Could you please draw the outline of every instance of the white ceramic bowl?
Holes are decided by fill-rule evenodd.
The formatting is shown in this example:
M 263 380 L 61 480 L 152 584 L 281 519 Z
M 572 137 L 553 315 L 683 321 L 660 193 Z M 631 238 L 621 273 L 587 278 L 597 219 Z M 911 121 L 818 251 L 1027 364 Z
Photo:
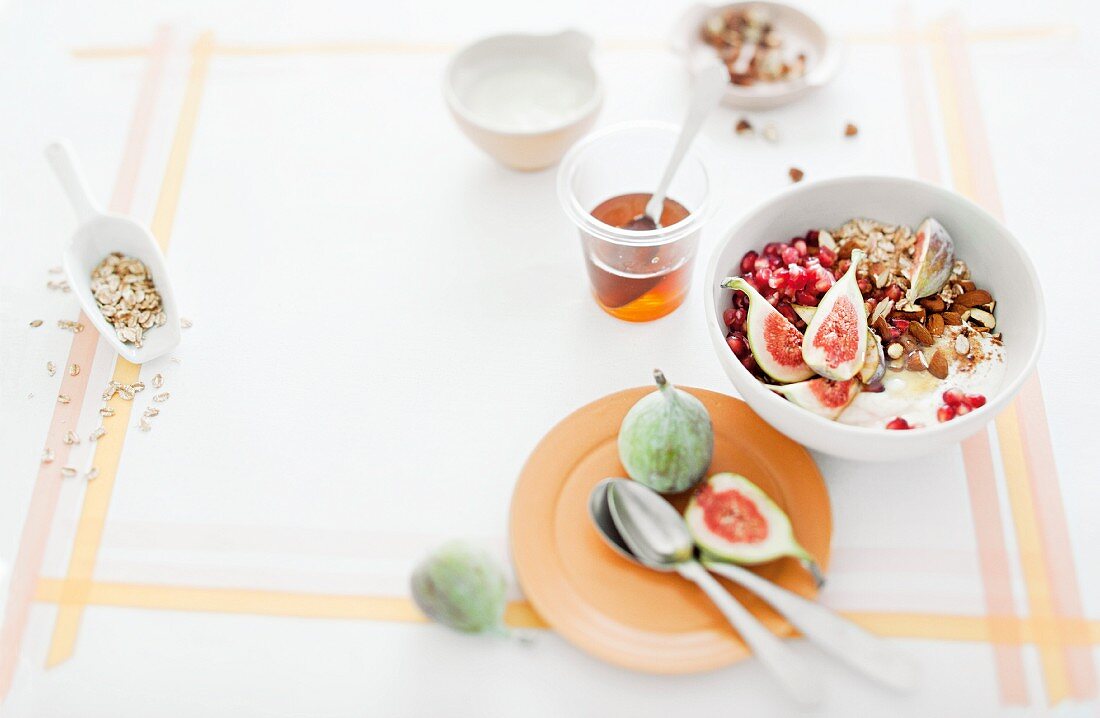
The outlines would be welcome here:
M 574 30 L 549 35 L 509 34 L 490 37 L 471 44 L 456 53 L 446 69 L 443 92 L 448 106 L 459 127 L 473 143 L 502 164 L 518 170 L 539 170 L 557 163 L 572 144 L 592 126 L 602 104 L 603 90 L 590 58 L 594 43 L 589 36 Z M 560 94 L 565 86 L 580 99 L 575 106 L 557 116 L 548 116 L 535 123 L 510 123 L 490 115 L 479 105 L 487 99 L 523 101 L 537 111 L 539 103 Z M 533 82 L 545 81 L 548 75 L 555 79 L 555 85 L 536 88 L 525 82 L 521 88 L 500 85 L 490 88 L 484 81 L 509 72 L 514 79 L 524 69 L 530 71 Z
M 1008 404 L 1035 368 L 1045 333 L 1045 308 L 1038 276 L 1022 245 L 997 220 L 976 205 L 951 191 L 911 179 L 869 176 L 856 176 L 796 185 L 751 211 L 719 244 L 707 268 L 705 300 L 707 328 L 720 363 L 744 400 L 767 422 L 786 435 L 812 449 L 843 458 L 868 461 L 910 458 L 952 445 L 980 430 Z M 732 302 L 732 290 L 720 287 L 723 278 L 737 273 L 741 257 L 749 250 L 759 251 L 769 241 L 785 242 L 813 228 L 836 227 L 857 216 L 916 227 L 927 216 L 935 217 L 952 234 L 959 257 L 966 261 L 978 286 L 989 290 L 997 300 L 996 315 L 1007 353 L 1004 383 L 983 407 L 947 422 L 911 430 L 894 431 L 841 424 L 816 415 L 771 392 L 742 366 L 726 344 L 722 313 Z
M 805 12 L 793 6 L 778 2 L 753 1 L 712 5 L 696 4 L 687 10 L 676 25 L 670 38 L 671 48 L 684 58 L 691 73 L 706 64 L 717 61 L 716 51 L 702 40 L 701 31 L 705 20 L 713 14 L 729 8 L 748 7 L 758 8 L 764 11 L 785 39 L 785 44 L 793 52 L 805 52 L 807 56 L 807 71 L 802 77 L 787 81 L 762 83 L 747 86 L 729 85 L 722 100 L 728 106 L 745 110 L 767 110 L 790 103 L 827 84 L 837 73 L 842 55 L 840 42 L 826 31 L 823 25 Z

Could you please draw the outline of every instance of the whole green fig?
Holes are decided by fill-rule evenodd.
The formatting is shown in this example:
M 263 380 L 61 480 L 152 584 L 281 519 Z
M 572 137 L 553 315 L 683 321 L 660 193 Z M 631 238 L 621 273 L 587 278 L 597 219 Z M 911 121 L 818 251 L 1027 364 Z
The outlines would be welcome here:
M 631 478 L 661 493 L 677 493 L 691 488 L 704 477 L 712 459 L 714 442 L 712 424 L 706 409 L 697 398 L 672 386 L 659 369 L 653 372 L 659 390 L 643 397 L 628 412 L 621 425 L 618 440 L 619 455 L 622 464 Z
M 484 550 L 461 541 L 451 541 L 436 549 L 417 566 L 411 577 L 412 596 L 417 605 L 429 618 L 453 629 L 469 633 L 508 633 L 502 624 L 505 605 L 505 577 L 495 560 Z

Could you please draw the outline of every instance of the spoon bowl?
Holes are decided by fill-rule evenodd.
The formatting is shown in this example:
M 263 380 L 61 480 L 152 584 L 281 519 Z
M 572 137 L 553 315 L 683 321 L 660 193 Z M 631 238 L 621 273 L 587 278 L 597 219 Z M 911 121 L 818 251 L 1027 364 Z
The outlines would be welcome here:
M 84 313 L 104 339 L 123 357 L 132 363 L 139 364 L 162 356 L 177 346 L 181 338 L 180 315 L 162 251 L 151 233 L 145 226 L 128 216 L 103 211 L 93 197 L 76 161 L 75 155 L 67 142 L 57 141 L 47 146 L 45 154 L 68 196 L 75 212 L 78 225 L 63 253 L 63 266 L 68 282 Z M 141 347 L 122 341 L 99 309 L 91 289 L 91 273 L 107 256 L 115 252 L 138 259 L 147 267 L 160 297 L 162 310 L 166 316 L 165 324 L 150 328 L 144 336 Z

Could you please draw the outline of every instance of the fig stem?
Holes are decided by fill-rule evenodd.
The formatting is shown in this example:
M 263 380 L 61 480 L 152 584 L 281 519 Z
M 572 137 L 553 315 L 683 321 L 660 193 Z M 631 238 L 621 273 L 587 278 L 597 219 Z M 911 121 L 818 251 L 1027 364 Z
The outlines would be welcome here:
M 658 387 L 662 390 L 669 386 L 666 377 L 660 369 L 655 369 L 653 373 L 654 379 Z

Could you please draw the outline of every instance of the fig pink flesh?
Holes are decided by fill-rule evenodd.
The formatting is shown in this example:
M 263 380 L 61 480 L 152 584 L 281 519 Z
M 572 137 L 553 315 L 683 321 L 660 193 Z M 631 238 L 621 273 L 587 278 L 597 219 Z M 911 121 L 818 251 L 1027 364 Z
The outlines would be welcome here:
M 835 382 L 824 379 L 809 381 L 811 391 L 820 403 L 825 407 L 834 408 L 846 406 L 851 398 L 851 389 L 854 379 L 841 382 Z
M 768 354 L 775 363 L 785 367 L 797 368 L 804 365 L 801 349 L 803 338 L 802 334 L 782 315 L 777 312 L 768 314 L 764 319 L 764 327 L 765 347 Z
M 812 339 L 812 344 L 823 351 L 827 365 L 834 368 L 846 362 L 852 361 L 858 355 L 861 332 L 858 313 L 850 298 L 846 296 L 839 296 Z

